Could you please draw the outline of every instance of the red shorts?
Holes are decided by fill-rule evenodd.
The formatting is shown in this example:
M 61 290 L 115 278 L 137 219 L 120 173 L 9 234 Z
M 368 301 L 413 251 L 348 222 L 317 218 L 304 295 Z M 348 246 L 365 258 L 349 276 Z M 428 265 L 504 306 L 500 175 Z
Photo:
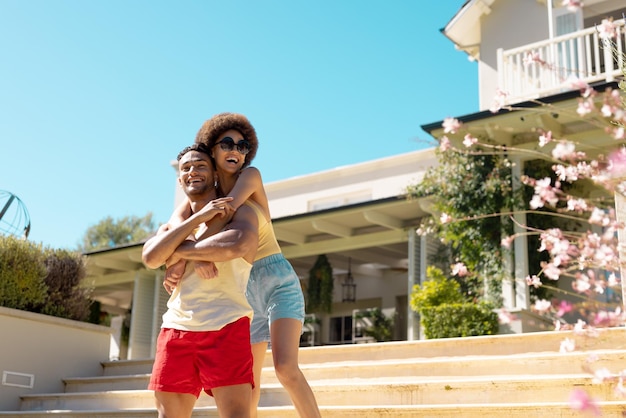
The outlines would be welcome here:
M 243 317 L 217 331 L 194 332 L 165 328 L 161 329 L 157 342 L 157 348 L 151 378 L 148 389 L 157 391 L 193 394 L 197 399 L 202 389 L 212 397 L 212 388 L 249 383 L 254 389 L 254 383 L 252 367 L 253 362 L 250 341 L 250 321 L 248 317 Z

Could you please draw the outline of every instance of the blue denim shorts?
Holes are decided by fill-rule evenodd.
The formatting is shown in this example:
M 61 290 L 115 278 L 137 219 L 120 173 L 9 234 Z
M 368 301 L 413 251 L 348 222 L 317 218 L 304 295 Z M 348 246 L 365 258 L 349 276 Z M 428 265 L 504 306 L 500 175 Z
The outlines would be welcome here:
M 304 322 L 305 309 L 304 298 L 298 277 L 290 263 L 284 258 L 283 254 L 279 253 L 265 257 L 254 262 L 246 290 L 246 296 L 254 311 L 254 315 L 251 325 L 251 343 L 270 342 L 270 326 L 274 320 L 284 318 L 292 318 Z

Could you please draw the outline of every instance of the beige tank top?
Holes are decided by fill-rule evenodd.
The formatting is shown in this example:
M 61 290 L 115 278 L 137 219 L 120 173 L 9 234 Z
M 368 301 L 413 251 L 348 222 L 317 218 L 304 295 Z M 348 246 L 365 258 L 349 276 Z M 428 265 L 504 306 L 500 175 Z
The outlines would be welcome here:
M 255 261 L 271 255 L 281 253 L 281 249 L 276 239 L 271 220 L 267 220 L 260 206 L 255 202 L 249 200 L 244 203 L 246 204 L 254 209 L 259 219 L 259 241 L 257 253 L 255 257 Z

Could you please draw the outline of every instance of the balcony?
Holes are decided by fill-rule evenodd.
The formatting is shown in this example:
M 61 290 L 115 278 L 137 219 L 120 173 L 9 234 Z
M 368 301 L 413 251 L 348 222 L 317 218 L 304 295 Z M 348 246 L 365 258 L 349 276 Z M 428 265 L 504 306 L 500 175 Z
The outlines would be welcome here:
M 625 18 L 613 22 L 616 34 L 616 38 L 606 39 L 601 37 L 597 27 L 592 27 L 543 41 L 508 50 L 498 49 L 498 88 L 507 96 L 504 100 L 506 105 L 548 96 L 573 89 L 570 78 L 575 77 L 589 84 L 602 81 L 611 82 L 623 74 L 626 44 L 625 31 Z

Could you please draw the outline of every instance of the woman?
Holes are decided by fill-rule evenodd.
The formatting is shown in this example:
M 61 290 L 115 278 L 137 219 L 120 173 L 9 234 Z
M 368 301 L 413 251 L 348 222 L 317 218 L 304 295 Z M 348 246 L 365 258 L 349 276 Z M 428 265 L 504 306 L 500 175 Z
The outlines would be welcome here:
M 304 315 L 304 299 L 298 277 L 289 262 L 284 258 L 273 231 L 267 198 L 259 170 L 249 166 L 257 151 L 258 142 L 255 130 L 244 115 L 233 113 L 221 113 L 206 121 L 196 135 L 196 142 L 206 144 L 211 151 L 211 155 L 218 177 L 218 195 L 232 197 L 230 204 L 235 210 L 248 199 L 260 207 L 268 223 L 259 226 L 259 247 L 248 282 L 246 296 L 254 311 L 254 316 L 251 326 L 251 337 L 255 386 L 252 395 L 251 416 L 255 418 L 260 396 L 260 376 L 269 341 L 271 345 L 274 367 L 279 381 L 287 391 L 300 417 L 321 417 L 315 397 L 298 364 L 298 350 Z M 189 205 L 185 201 L 174 215 L 180 220 L 189 216 Z

